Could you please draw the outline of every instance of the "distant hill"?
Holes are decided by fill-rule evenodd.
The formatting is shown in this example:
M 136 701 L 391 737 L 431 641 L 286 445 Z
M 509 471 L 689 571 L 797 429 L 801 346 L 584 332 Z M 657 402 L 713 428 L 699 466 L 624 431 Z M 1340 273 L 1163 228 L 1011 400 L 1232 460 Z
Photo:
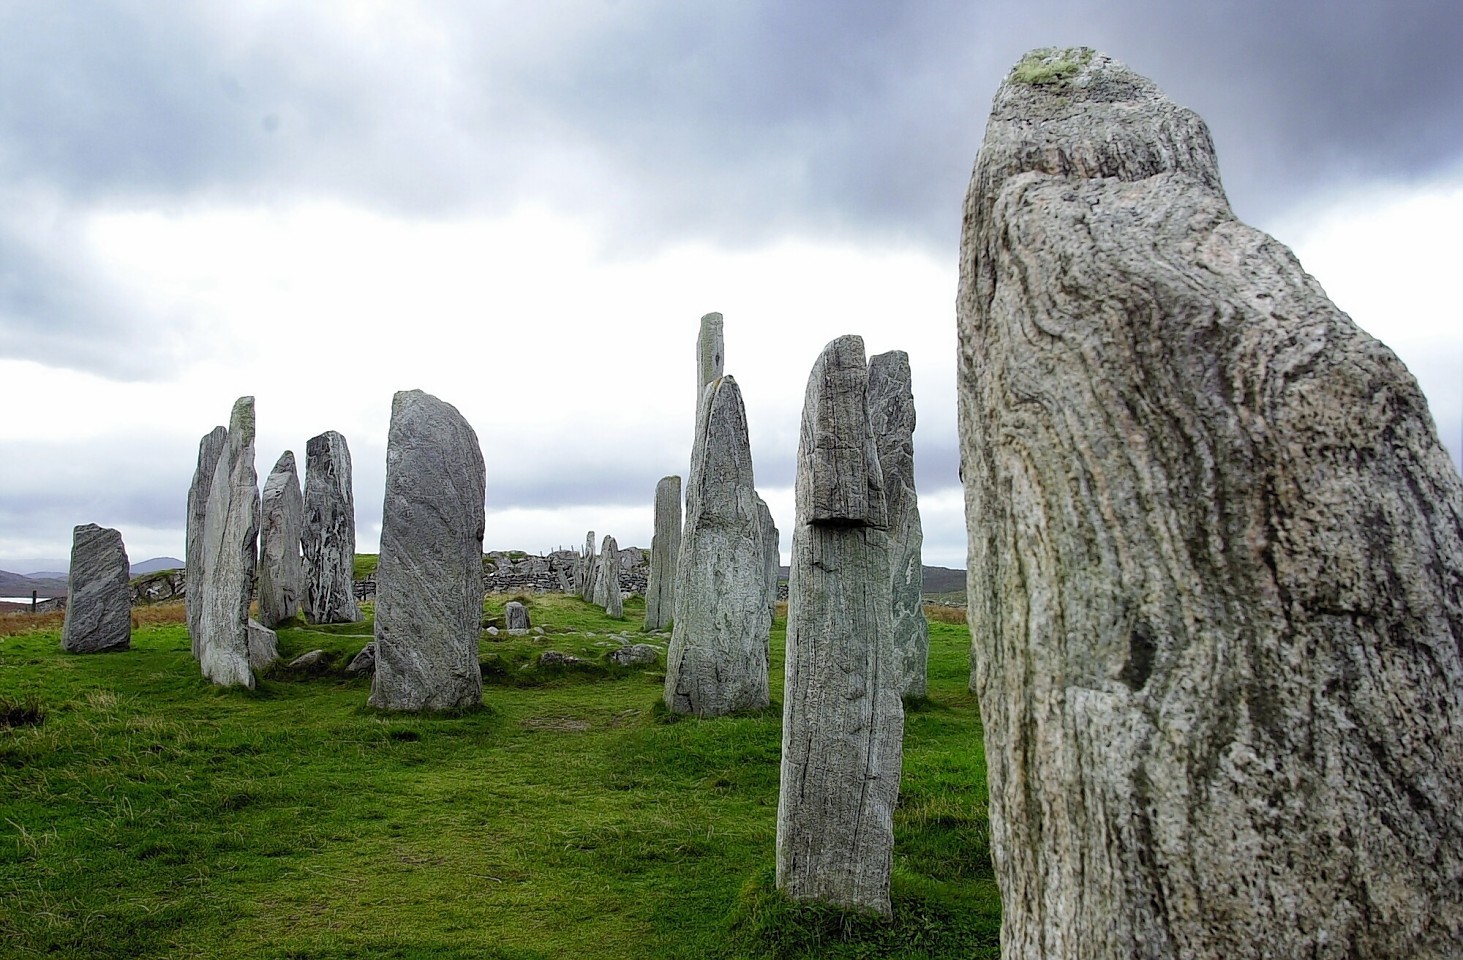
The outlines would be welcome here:
M 29 597 L 33 591 L 41 598 L 63 597 L 67 595 L 67 583 L 64 577 L 34 578 L 6 571 L 0 571 L 0 596 Z
M 158 557 L 130 565 L 130 577 L 135 578 L 144 574 L 165 570 L 179 569 L 185 566 L 184 561 L 171 557 Z
M 928 597 L 934 595 L 963 594 L 966 588 L 966 570 L 940 567 L 922 566 L 922 594 Z M 785 581 L 789 578 L 789 567 L 785 565 L 780 567 L 780 578 Z

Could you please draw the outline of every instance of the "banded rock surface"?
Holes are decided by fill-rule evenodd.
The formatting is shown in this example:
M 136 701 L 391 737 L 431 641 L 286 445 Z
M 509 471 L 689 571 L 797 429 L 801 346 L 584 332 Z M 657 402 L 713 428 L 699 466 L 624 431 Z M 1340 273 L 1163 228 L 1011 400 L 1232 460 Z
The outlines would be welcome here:
M 1463 486 L 1441 446 L 1419 387 L 1397 358 L 1341 313 L 1283 245 L 1236 220 L 1223 193 L 1206 125 L 1119 62 L 1087 50 L 1029 54 L 998 89 L 966 203 L 958 304 L 960 424 L 969 544 L 969 612 L 989 774 L 992 847 L 1003 903 L 1002 955 L 1059 958 L 1456 958 L 1463 926 Z
M 63 650 L 74 653 L 93 653 L 126 650 L 131 646 L 131 590 L 129 576 L 129 564 L 121 534 L 118 530 L 93 524 L 75 526 L 67 584 L 68 592 L 64 615 L 61 644 Z
M 652 539 L 650 569 L 646 595 L 645 630 L 663 630 L 670 624 L 674 610 L 675 587 L 682 529 L 681 477 L 672 475 L 663 478 L 657 483 L 654 502 L 654 531 Z
M 193 657 L 200 659 L 201 620 L 203 600 L 202 584 L 208 575 L 205 568 L 206 559 L 203 543 L 207 507 L 215 470 L 226 444 L 228 429 L 223 426 L 218 426 L 201 438 L 196 467 L 188 493 L 185 541 L 185 570 L 195 589 L 185 591 L 185 605 Z
M 264 627 L 273 628 L 299 612 L 306 592 L 301 546 L 304 528 L 304 503 L 293 453 L 287 450 L 281 456 L 266 480 L 261 500 L 260 553 L 258 576 L 259 621 Z
M 375 621 L 375 670 L 369 706 L 394 711 L 455 710 L 480 706 L 483 692 L 477 653 L 483 596 L 482 568 L 486 473 L 477 435 L 455 407 L 418 389 L 395 393 L 389 432 Z
M 868 412 L 882 472 L 887 505 L 891 561 L 892 618 L 894 661 L 902 675 L 901 688 L 904 697 L 923 697 L 927 692 L 928 653 L 929 649 L 928 626 L 922 603 L 922 528 L 915 485 L 913 436 L 916 422 L 909 357 L 904 351 L 891 351 L 869 358 Z
M 336 431 L 327 431 L 307 441 L 306 477 L 303 494 L 305 513 L 302 544 L 306 579 L 305 616 L 310 623 L 321 624 L 354 622 L 359 619 L 353 585 L 356 540 L 351 457 L 346 439 Z
M 201 548 L 203 577 L 201 583 L 190 575 L 192 589 L 200 589 L 199 658 L 202 675 L 217 685 L 255 687 L 251 661 L 248 626 L 257 562 L 260 498 L 254 461 L 255 420 L 254 397 L 240 397 L 233 406 L 224 446 L 217 461 L 208 494 Z

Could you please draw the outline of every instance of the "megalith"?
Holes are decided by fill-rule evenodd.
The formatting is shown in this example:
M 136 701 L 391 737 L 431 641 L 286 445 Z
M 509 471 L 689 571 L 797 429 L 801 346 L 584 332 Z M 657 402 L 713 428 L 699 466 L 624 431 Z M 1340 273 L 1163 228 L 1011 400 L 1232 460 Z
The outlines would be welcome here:
M 890 351 L 869 358 L 868 409 L 885 488 L 891 561 L 892 623 L 895 664 L 902 674 L 901 691 L 905 697 L 923 697 L 927 694 L 928 624 L 922 607 L 923 581 L 922 551 L 923 537 L 915 484 L 913 437 L 916 421 L 909 356 L 903 351 Z
M 482 690 L 478 653 L 483 594 L 482 548 L 485 520 L 485 465 L 476 433 L 454 406 L 417 389 L 395 393 L 388 437 L 384 503 L 375 615 L 376 664 L 369 706 L 392 711 L 455 710 L 480 706 Z
M 509 601 L 505 606 L 505 628 L 510 635 L 524 635 L 528 633 L 531 625 L 526 606 L 521 601 Z
M 225 445 L 219 457 L 209 489 L 202 542 L 202 582 L 194 585 L 191 573 L 189 591 L 201 586 L 199 634 L 200 665 L 203 676 L 218 685 L 254 687 L 248 630 L 249 609 L 255 581 L 260 502 L 254 459 L 255 422 L 254 397 L 240 397 L 231 412 Z
M 308 622 L 318 624 L 354 622 L 359 619 L 354 593 L 355 527 L 352 481 L 352 461 L 345 437 L 335 431 L 327 431 L 308 440 L 304 492 L 304 530 L 302 542 L 305 576 L 304 611 Z
M 893 822 L 902 762 L 903 704 L 892 644 L 892 597 L 883 482 L 867 409 L 868 374 L 861 337 L 844 335 L 828 344 L 814 365 L 808 383 L 802 417 L 795 484 L 796 506 L 790 573 L 782 751 L 776 846 L 776 883 L 787 896 L 890 916 Z
M 756 496 L 755 503 L 763 551 L 763 570 L 767 599 L 766 620 L 769 644 L 771 626 L 774 619 L 779 598 L 780 568 L 780 535 L 768 505 L 760 496 Z M 770 648 L 768 654 L 770 660 Z
M 697 345 L 697 383 L 695 400 L 698 408 L 705 397 L 706 388 L 712 383 L 722 377 L 724 372 L 724 319 L 720 312 L 711 312 L 702 316 L 699 327 Z
M 120 531 L 91 524 L 75 526 L 67 583 L 68 593 L 64 615 L 61 644 L 63 650 L 74 653 L 93 653 L 126 650 L 131 646 L 131 596 L 129 563 Z
M 195 660 L 200 657 L 201 620 L 203 591 L 202 584 L 207 575 L 203 542 L 206 513 L 214 473 L 226 443 L 228 428 L 218 426 L 200 439 L 196 469 L 188 491 L 185 542 L 185 605 L 192 651 Z
M 265 482 L 261 502 L 258 583 L 259 622 L 265 627 L 272 628 L 300 612 L 302 598 L 306 595 L 304 569 L 301 550 L 304 528 L 304 503 L 293 453 L 287 450 L 280 457 Z
M 657 484 L 655 492 L 652 545 L 646 599 L 645 629 L 655 631 L 667 629 L 673 618 L 677 562 L 680 548 L 682 515 L 681 478 L 673 475 L 662 478 Z
M 595 532 L 591 529 L 586 535 L 584 550 L 576 562 L 574 571 L 575 575 L 575 591 L 583 600 L 590 601 L 593 595 L 594 579 L 597 562 L 595 551 Z
M 672 712 L 708 717 L 766 707 L 769 702 L 766 650 L 767 602 L 763 532 L 760 527 L 745 412 L 740 392 L 733 377 L 725 376 L 711 382 L 699 407 L 700 413 L 687 490 L 700 490 L 700 496 L 688 497 L 675 592 L 672 638 L 668 648 L 664 700 Z
M 1003 903 L 1002 955 L 1055 958 L 1457 957 L 1463 931 L 1463 484 L 1440 444 L 1422 393 L 1402 363 L 1334 306 L 1284 245 L 1237 220 L 1227 203 L 1206 124 L 1121 63 L 1087 49 L 1030 53 L 999 87 L 966 200 L 958 298 L 960 427 L 969 547 L 969 613 L 989 780 L 992 852 Z
M 623 617 L 623 606 L 620 577 L 620 560 L 618 544 L 614 537 L 606 535 L 602 541 L 595 581 L 595 604 L 603 607 L 607 615 L 618 620 Z

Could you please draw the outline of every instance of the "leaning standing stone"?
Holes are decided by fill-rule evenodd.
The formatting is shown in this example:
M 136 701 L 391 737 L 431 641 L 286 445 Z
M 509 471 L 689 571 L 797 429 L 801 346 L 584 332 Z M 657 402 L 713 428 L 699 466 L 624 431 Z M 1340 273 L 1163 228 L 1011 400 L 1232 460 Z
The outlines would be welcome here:
M 254 687 L 247 623 L 256 570 L 260 503 L 254 460 L 255 418 L 253 397 L 241 397 L 233 406 L 225 446 L 217 463 L 209 491 L 202 544 L 204 558 L 200 622 L 200 665 L 203 676 L 219 685 Z
M 696 432 L 688 489 L 701 489 L 702 496 L 689 501 L 682 539 L 672 636 L 668 651 L 664 701 L 672 712 L 708 717 L 766 707 L 769 702 L 767 666 L 767 589 L 765 581 L 765 544 L 759 520 L 744 406 L 735 379 L 727 375 L 710 385 L 702 405 L 703 419 Z
M 482 544 L 484 528 L 485 467 L 477 435 L 455 407 L 421 391 L 413 390 L 395 394 L 389 435 L 375 622 L 376 666 L 369 706 L 396 711 L 455 710 L 479 706 L 483 697 L 478 650 L 483 593 Z
M 303 546 L 306 583 L 305 612 L 307 621 L 318 624 L 355 622 L 359 617 L 354 595 L 355 527 L 352 481 L 352 462 L 346 439 L 334 430 L 326 432 L 308 440 L 304 501 L 305 512 Z
M 203 543 L 207 507 L 214 473 L 225 446 L 228 432 L 226 427 L 219 425 L 201 439 L 195 472 L 188 491 L 185 552 L 185 604 L 192 650 L 195 660 L 200 657 L 200 649 L 203 584 L 207 577 L 206 558 Z
M 916 420 L 908 355 L 903 351 L 893 351 L 870 357 L 868 407 L 886 492 L 891 559 L 891 585 L 893 600 L 893 644 L 895 665 L 902 675 L 901 690 L 906 697 L 922 697 L 927 693 L 928 626 L 922 605 L 922 529 L 915 486 L 913 436 Z
M 670 623 L 673 615 L 677 563 L 680 547 L 682 515 L 681 498 L 681 479 L 678 475 L 661 478 L 656 487 L 654 505 L 654 531 L 652 539 L 650 567 L 646 595 L 645 630 L 664 630 Z
M 795 900 L 810 900 L 889 916 L 894 813 L 901 771 L 903 716 L 899 674 L 893 663 L 889 553 L 882 478 L 866 407 L 867 377 L 862 339 L 847 335 L 829 343 L 814 366 L 805 397 L 797 465 L 795 524 L 792 543 L 781 774 L 777 828 L 776 873 L 778 887 Z
M 304 569 L 301 554 L 304 506 L 293 453 L 285 450 L 266 480 L 261 501 L 260 554 L 258 583 L 259 619 L 263 626 L 272 628 L 299 612 L 302 598 L 305 594 Z
M 74 527 L 72 552 L 68 576 L 68 593 L 64 616 L 61 645 L 63 650 L 74 653 L 92 653 L 125 650 L 131 646 L 131 594 L 128 557 L 119 530 L 86 524 Z
M 960 424 L 969 546 L 969 610 L 989 778 L 992 854 L 1003 901 L 1002 956 L 1058 959 L 1458 958 L 1463 929 L 1463 485 L 1440 442 L 1418 383 L 1395 356 L 1337 309 L 1284 245 L 1239 221 L 1228 206 L 1206 124 L 1121 63 L 1087 50 L 1030 53 L 998 90 L 966 201 L 958 299 Z

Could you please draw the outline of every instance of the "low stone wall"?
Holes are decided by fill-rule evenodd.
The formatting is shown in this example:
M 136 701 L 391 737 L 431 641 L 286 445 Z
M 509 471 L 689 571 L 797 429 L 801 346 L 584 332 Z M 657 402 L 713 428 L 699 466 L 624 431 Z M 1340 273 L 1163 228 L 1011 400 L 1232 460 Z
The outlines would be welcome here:
M 505 594 L 520 593 L 572 593 L 573 568 L 579 557 L 578 551 L 561 549 L 544 556 L 526 554 L 520 551 L 495 551 L 485 554 L 483 562 L 483 581 L 485 593 Z M 637 547 L 627 547 L 618 551 L 619 579 L 622 593 L 644 595 L 648 585 L 649 552 Z M 361 601 L 375 599 L 377 578 L 373 575 L 354 582 L 356 599 Z

